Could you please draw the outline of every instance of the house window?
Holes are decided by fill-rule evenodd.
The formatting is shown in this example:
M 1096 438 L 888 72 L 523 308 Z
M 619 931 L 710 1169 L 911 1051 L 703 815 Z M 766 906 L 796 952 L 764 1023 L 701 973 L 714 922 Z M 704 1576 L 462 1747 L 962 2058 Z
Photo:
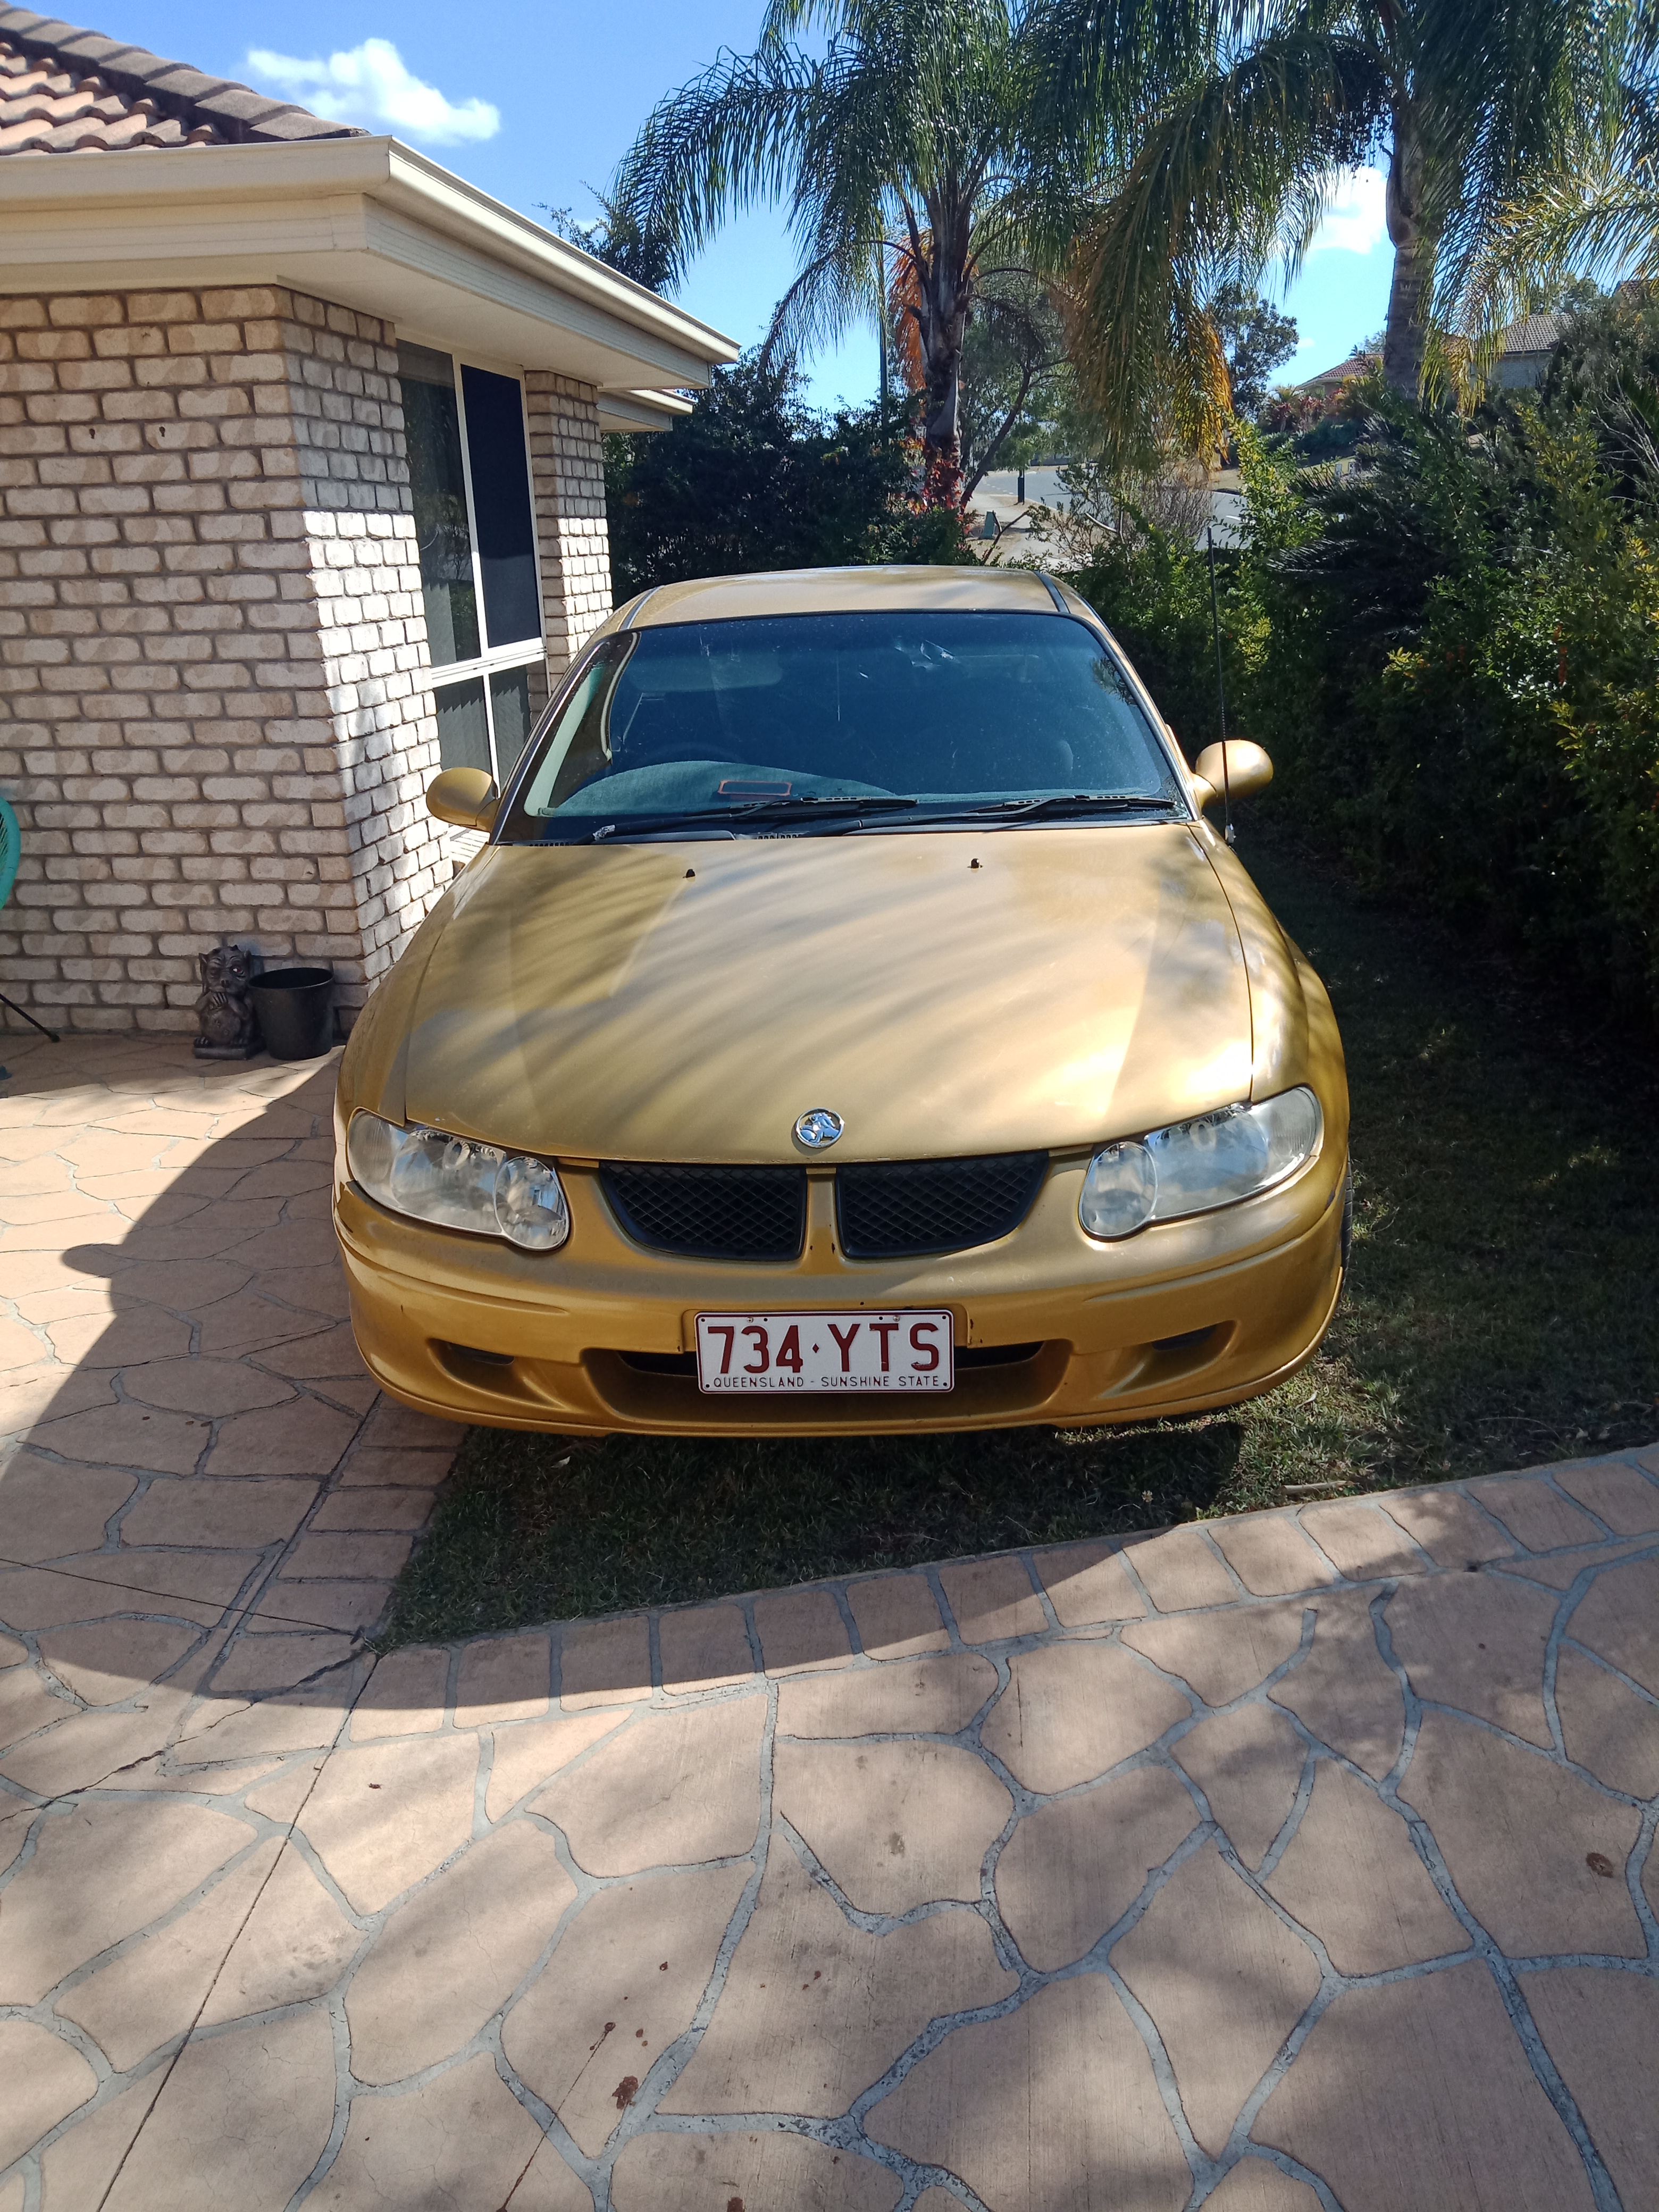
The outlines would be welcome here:
M 547 695 L 539 594 L 522 393 L 518 380 L 417 344 L 402 343 L 398 354 L 412 496 L 431 662 L 445 679 L 434 688 L 442 765 L 483 767 L 501 783 L 514 766 Z

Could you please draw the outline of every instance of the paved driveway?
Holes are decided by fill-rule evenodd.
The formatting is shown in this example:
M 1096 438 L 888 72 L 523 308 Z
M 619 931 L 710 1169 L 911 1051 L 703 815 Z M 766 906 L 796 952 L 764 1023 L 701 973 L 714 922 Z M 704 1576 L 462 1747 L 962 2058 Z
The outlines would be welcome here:
M 176 1043 L 23 1042 L 0 1043 L 0 1354 L 12 1409 L 0 1417 L 0 2212 L 280 2212 L 289 2205 L 412 2212 L 1544 2212 L 1659 2204 L 1659 1451 L 1182 1528 L 1123 1547 L 1078 1546 L 398 1654 L 377 1662 L 362 1642 L 449 1463 L 454 1434 L 380 1401 L 351 1350 L 327 1225 L 329 1069 L 196 1072 Z

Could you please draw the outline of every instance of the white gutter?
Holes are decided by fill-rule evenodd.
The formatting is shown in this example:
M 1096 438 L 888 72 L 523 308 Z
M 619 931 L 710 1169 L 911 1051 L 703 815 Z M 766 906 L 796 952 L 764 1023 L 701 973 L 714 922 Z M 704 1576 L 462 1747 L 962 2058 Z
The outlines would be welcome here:
M 388 167 L 386 187 L 372 196 L 398 205 L 473 243 L 489 239 L 499 256 L 568 291 L 711 363 L 735 361 L 739 349 L 733 341 L 527 217 L 522 216 L 414 150 L 391 138 L 354 143 L 386 149 Z M 351 147 L 350 141 L 323 143 Z

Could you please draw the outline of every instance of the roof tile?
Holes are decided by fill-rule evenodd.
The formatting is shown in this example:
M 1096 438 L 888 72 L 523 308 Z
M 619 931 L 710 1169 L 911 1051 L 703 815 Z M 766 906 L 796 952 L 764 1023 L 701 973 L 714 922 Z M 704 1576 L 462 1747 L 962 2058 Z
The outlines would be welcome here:
M 200 112 L 216 118 L 228 118 L 251 125 L 270 117 L 293 112 L 290 105 L 240 86 L 221 86 L 210 96 L 199 98 L 193 103 Z
M 1565 334 L 1572 318 L 1565 310 L 1540 313 L 1520 319 L 1499 333 L 1498 348 L 1500 357 L 1551 352 Z
M 207 143 L 280 143 L 367 135 L 356 128 L 320 118 L 297 106 L 105 36 L 18 7 L 0 5 L 0 155 L 186 147 Z
M 230 88 L 228 82 L 204 73 L 188 64 L 170 61 L 144 73 L 147 82 L 153 89 L 167 91 L 179 97 L 198 102 L 214 94 Z

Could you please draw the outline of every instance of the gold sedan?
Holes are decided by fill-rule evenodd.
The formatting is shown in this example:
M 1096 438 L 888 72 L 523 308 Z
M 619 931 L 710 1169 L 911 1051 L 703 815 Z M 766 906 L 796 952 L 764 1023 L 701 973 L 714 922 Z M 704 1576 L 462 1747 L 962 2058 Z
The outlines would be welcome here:
M 1273 1388 L 1312 1355 L 1337 1301 L 1349 1237 L 1346 1080 L 1328 995 L 1204 811 L 1267 782 L 1272 769 L 1255 745 L 1211 746 L 1190 771 L 1145 688 L 1089 606 L 1049 579 L 1000 569 L 805 571 L 663 586 L 615 613 L 580 656 L 500 794 L 480 770 L 446 769 L 428 794 L 440 819 L 489 834 L 359 1018 L 340 1070 L 336 1212 L 359 1346 L 377 1379 L 409 1404 L 469 1422 L 579 1432 L 792 1434 L 1126 1421 L 1222 1406 Z

